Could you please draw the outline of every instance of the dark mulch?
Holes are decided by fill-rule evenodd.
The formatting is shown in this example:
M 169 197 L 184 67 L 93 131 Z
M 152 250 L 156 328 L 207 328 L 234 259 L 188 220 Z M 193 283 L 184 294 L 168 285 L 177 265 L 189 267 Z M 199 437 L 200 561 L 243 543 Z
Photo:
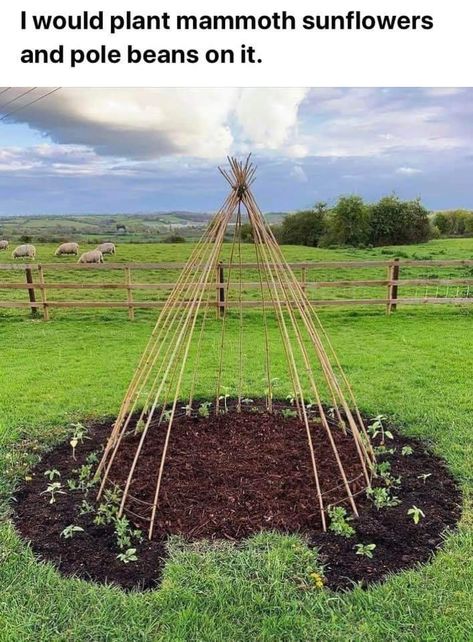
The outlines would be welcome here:
M 428 560 L 441 543 L 445 529 L 454 527 L 460 515 L 461 493 L 441 460 L 427 452 L 423 444 L 395 433 L 387 445 L 396 451 L 379 459 L 391 461 L 392 475 L 401 477 L 401 487 L 394 492 L 401 502 L 398 506 L 377 510 L 363 492 L 356 497 L 360 518 L 352 522 L 357 534 L 349 539 L 330 533 L 322 532 L 305 430 L 295 419 L 265 413 L 254 409 L 238 414 L 232 411 L 219 417 L 180 417 L 175 420 L 163 481 L 154 540 L 137 544 L 138 561 L 125 564 L 119 561 L 113 527 L 94 525 L 93 514 L 79 515 L 79 506 L 85 496 L 81 491 L 68 491 L 50 505 L 48 494 L 42 494 L 49 482 L 43 472 L 54 468 L 60 471 L 63 487 L 91 453 L 100 449 L 111 429 L 111 422 L 98 423 L 90 427 L 90 438 L 78 446 L 75 461 L 68 441 L 47 453 L 18 493 L 14 517 L 17 528 L 41 557 L 55 562 L 62 573 L 100 581 L 114 582 L 125 588 L 152 588 L 158 584 L 166 553 L 167 535 L 178 534 L 192 541 L 202 538 L 240 540 L 265 529 L 302 534 L 320 551 L 328 586 L 334 589 L 347 588 L 355 581 L 365 585 L 382 579 L 387 574 Z M 163 441 L 163 430 L 154 425 L 140 459 L 130 493 L 139 500 L 152 501 Z M 343 500 L 345 494 L 325 432 L 315 422 L 312 431 L 326 504 Z M 349 479 L 357 479 L 351 485 L 354 492 L 362 490 L 361 470 L 352 439 L 336 429 L 333 434 Z M 137 443 L 137 438 L 129 436 L 126 448 L 121 448 L 111 472 L 111 479 L 123 486 Z M 355 554 L 355 543 L 376 543 L 373 559 Z M 425 518 L 416 526 L 406 511 L 414 505 L 424 510 Z M 67 540 L 59 535 L 70 524 L 81 526 L 84 531 Z M 134 512 L 144 513 L 143 504 L 130 502 L 129 508 Z M 414 449 L 412 456 L 402 456 L 401 450 L 407 444 Z M 146 532 L 148 523 L 136 518 L 134 522 Z M 91 502 L 96 494 L 93 490 L 86 499 Z

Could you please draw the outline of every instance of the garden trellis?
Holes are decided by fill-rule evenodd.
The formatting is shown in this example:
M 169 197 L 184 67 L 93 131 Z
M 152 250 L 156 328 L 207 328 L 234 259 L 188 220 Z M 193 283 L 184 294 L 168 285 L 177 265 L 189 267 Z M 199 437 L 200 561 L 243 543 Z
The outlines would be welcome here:
M 370 487 L 374 461 L 373 449 L 351 387 L 317 314 L 280 249 L 256 202 L 252 191 L 256 170 L 249 157 L 245 162 L 229 159 L 229 169 L 219 169 L 230 186 L 229 194 L 192 253 L 162 310 L 130 383 L 107 443 L 98 470 L 100 480 L 99 499 L 109 485 L 114 485 L 114 463 L 120 448 L 128 448 L 127 435 L 140 435 L 125 482 L 120 488 L 119 516 L 126 514 L 138 516 L 149 523 L 148 536 L 152 538 L 157 516 L 165 466 L 174 429 L 178 430 L 178 414 L 192 415 L 198 406 L 197 393 L 202 376 L 213 377 L 215 394 L 206 407 L 217 415 L 227 412 L 227 398 L 231 387 L 235 412 L 241 412 L 252 391 L 248 384 L 249 374 L 257 366 L 250 361 L 251 346 L 247 342 L 243 296 L 244 274 L 241 249 L 241 224 L 246 218 L 251 226 L 261 300 L 260 324 L 264 361 L 262 365 L 266 412 L 273 413 L 278 392 L 274 372 L 274 348 L 268 329 L 270 324 L 277 324 L 290 388 L 289 395 L 294 413 L 306 435 L 313 479 L 307 479 L 308 488 L 312 488 L 322 527 L 326 531 L 326 488 L 316 462 L 325 454 L 318 452 L 310 429 L 316 419 L 324 428 L 347 503 L 354 514 L 358 515 L 356 495 Z M 154 494 L 146 500 L 136 496 L 135 488 L 139 482 L 139 461 L 158 431 L 162 431 L 163 445 L 156 471 Z M 236 302 L 231 311 L 217 307 L 221 291 L 214 281 L 224 247 L 225 235 L 231 227 L 233 232 L 227 264 L 226 300 L 232 287 Z M 334 437 L 334 431 L 342 431 L 352 438 L 354 458 L 358 459 L 360 472 L 355 489 L 344 468 Z M 236 360 L 231 369 L 231 383 L 227 378 L 226 362 L 229 358 L 227 325 L 231 321 L 237 328 Z M 217 325 L 215 369 L 210 373 L 201 366 L 202 356 Z M 215 319 L 215 307 L 219 310 L 219 319 Z

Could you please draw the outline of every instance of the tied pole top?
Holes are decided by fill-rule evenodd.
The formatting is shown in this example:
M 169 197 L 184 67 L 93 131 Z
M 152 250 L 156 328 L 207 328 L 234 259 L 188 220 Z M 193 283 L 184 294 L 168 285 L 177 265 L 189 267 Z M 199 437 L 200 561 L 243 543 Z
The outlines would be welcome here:
M 250 160 L 251 158 L 251 153 L 246 157 L 246 161 L 239 161 L 233 157 L 227 157 L 230 168 L 228 170 L 220 167 L 218 168 L 220 172 L 228 182 L 232 189 L 237 195 L 240 202 L 248 191 L 255 179 L 256 167 Z

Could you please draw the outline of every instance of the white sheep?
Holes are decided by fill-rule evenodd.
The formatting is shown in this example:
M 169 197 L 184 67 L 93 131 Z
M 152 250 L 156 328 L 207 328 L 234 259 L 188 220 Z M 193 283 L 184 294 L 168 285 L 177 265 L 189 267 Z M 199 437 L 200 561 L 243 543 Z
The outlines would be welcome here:
M 12 253 L 12 258 L 29 258 L 34 259 L 36 255 L 36 249 L 33 245 L 29 244 L 25 244 L 17 247 L 15 249 Z
M 8 249 L 9 243 L 7 240 L 0 240 L 0 250 L 4 250 Z
M 115 254 L 116 249 L 114 244 L 110 242 L 104 242 L 106 243 L 99 244 L 96 249 L 104 254 Z
M 103 263 L 104 261 L 102 252 L 98 250 L 92 250 L 82 254 L 77 262 L 83 264 L 88 263 Z
M 70 255 L 78 255 L 79 249 L 79 245 L 74 242 L 67 242 L 60 245 L 55 252 L 55 256 Z

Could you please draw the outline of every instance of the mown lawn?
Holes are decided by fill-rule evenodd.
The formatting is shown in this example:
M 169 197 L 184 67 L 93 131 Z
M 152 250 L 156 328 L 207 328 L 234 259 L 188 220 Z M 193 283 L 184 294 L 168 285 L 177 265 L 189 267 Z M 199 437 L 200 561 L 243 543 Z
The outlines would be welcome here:
M 380 586 L 338 594 L 309 587 L 308 574 L 316 564 L 315 556 L 299 538 L 270 534 L 258 536 L 238 550 L 229 545 L 190 547 L 173 540 L 161 588 L 152 592 L 127 594 L 113 587 L 96 586 L 80 580 L 63 579 L 51 565 L 35 560 L 30 550 L 16 536 L 3 500 L 0 530 L 0 642 L 67 640 L 266 641 L 471 641 L 473 637 L 473 508 L 471 504 L 473 477 L 472 379 L 473 371 L 473 309 L 447 307 L 403 308 L 388 318 L 381 309 L 325 310 L 320 314 L 350 378 L 363 412 L 389 415 L 406 433 L 426 439 L 445 459 L 464 490 L 464 512 L 458 533 L 448 536 L 444 547 L 427 566 L 396 575 Z M 27 453 L 57 441 L 71 420 L 114 414 L 152 326 L 152 314 L 142 312 L 132 324 L 124 319 L 124 312 L 66 312 L 49 323 L 29 320 L 24 312 L 0 317 L 0 490 L 4 499 L 10 495 L 17 476 L 26 474 L 21 465 Z M 438 257 L 471 258 L 473 241 L 461 245 L 448 241 L 409 249 L 413 252 L 445 252 Z M 247 320 L 247 351 L 255 365 L 262 362 L 262 347 L 253 340 L 261 321 L 254 311 Z M 291 260 L 301 260 L 317 250 L 290 248 Z M 199 394 L 212 395 L 210 373 L 202 377 Z M 250 382 L 255 396 L 263 391 L 261 378 L 255 375 Z M 208 373 L 213 354 L 204 351 L 203 373 Z M 218 331 L 216 322 L 209 328 L 209 338 Z M 281 343 L 272 328 L 275 351 Z M 281 395 L 287 384 L 281 368 Z

